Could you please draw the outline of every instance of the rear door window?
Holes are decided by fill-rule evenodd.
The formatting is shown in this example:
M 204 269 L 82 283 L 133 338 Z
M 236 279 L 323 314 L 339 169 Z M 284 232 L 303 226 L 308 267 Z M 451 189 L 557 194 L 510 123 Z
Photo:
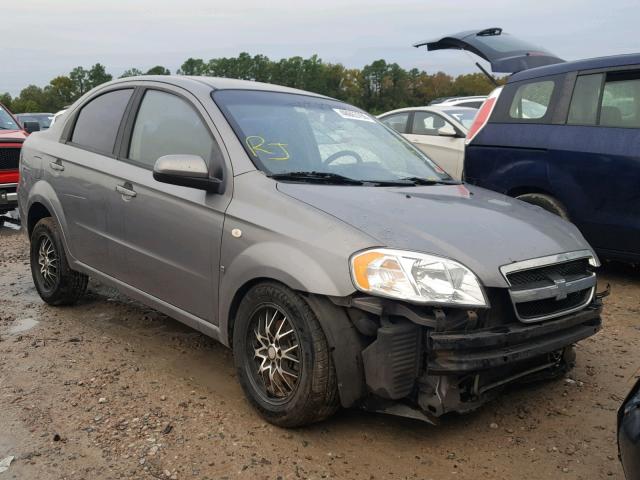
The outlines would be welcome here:
M 175 95 L 161 91 L 153 90 L 148 90 L 145 94 L 136 117 L 131 138 L 128 159 L 152 169 L 157 159 L 164 155 L 177 154 L 186 154 L 199 155 L 206 161 L 210 160 L 214 147 L 214 140 L 208 128 L 194 108 L 185 100 Z
M 546 114 L 549 107 L 554 89 L 555 82 L 551 80 L 544 80 L 535 82 L 527 83 L 520 86 L 515 93 L 509 111 L 509 115 L 512 119 L 523 120 L 533 120 L 543 118 Z
M 610 127 L 633 128 L 640 128 L 640 72 L 626 72 L 624 73 L 618 73 L 608 74 L 603 88 L 599 124 L 602 126 Z
M 126 108 L 132 95 L 133 89 L 123 89 L 105 93 L 91 100 L 83 106 L 77 118 L 71 138 L 71 142 L 77 145 L 99 153 L 112 154 L 115 144 L 117 134 Z
M 567 123 L 574 125 L 597 125 L 598 109 L 601 92 L 603 74 L 591 74 L 577 77 L 570 105 Z
M 395 114 L 387 116 L 381 119 L 382 123 L 399 133 L 406 133 L 407 125 L 409 116 L 409 112 L 405 112 L 403 113 Z

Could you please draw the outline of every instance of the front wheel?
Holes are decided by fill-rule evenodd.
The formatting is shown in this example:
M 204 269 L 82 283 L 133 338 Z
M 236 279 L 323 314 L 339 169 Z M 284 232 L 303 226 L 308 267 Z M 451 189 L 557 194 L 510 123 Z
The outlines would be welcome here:
M 58 224 L 53 218 L 48 217 L 39 221 L 34 228 L 31 235 L 30 260 L 32 275 L 35 286 L 41 298 L 50 305 L 68 305 L 76 303 L 86 290 L 88 281 L 87 276 L 70 268 L 66 256 L 62 243 L 62 238 Z
M 241 385 L 250 402 L 267 421 L 282 427 L 297 427 L 322 420 L 332 415 L 338 409 L 338 396 L 336 375 L 328 345 L 321 327 L 314 313 L 302 297 L 279 283 L 265 282 L 252 287 L 242 300 L 237 314 L 233 332 L 234 359 Z

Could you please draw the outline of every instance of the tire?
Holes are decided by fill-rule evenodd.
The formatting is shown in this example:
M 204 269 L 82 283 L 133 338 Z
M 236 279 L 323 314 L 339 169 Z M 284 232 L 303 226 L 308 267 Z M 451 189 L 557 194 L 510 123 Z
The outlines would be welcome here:
M 43 300 L 48 304 L 57 306 L 74 304 L 85 293 L 88 282 L 88 277 L 82 273 L 72 270 L 69 266 L 63 246 L 59 225 L 53 218 L 47 217 L 39 221 L 34 228 L 31 235 L 30 256 L 31 272 L 36 289 Z
M 273 282 L 265 282 L 252 287 L 242 300 L 237 313 L 233 333 L 233 343 L 234 359 L 240 383 L 251 404 L 269 422 L 281 427 L 298 427 L 323 420 L 333 415 L 339 406 L 336 374 L 327 340 L 314 313 L 302 297 L 283 285 Z M 261 373 L 259 368 L 266 365 L 265 370 Z M 271 319 L 270 328 L 266 322 Z M 297 344 L 297 350 L 290 347 Z
M 532 193 L 516 196 L 515 198 L 540 207 L 549 212 L 561 217 L 565 220 L 570 221 L 570 219 L 567 211 L 563 204 L 556 199 L 546 194 Z

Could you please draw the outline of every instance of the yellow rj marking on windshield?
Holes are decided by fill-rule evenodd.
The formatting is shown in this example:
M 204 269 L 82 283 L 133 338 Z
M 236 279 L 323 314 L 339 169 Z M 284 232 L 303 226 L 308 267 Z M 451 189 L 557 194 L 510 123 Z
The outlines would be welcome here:
M 254 156 L 258 158 L 258 152 L 262 152 L 272 156 L 273 153 L 261 147 L 265 144 L 265 139 L 260 136 L 248 136 L 245 141 Z
M 288 144 L 276 142 L 266 144 L 266 146 L 279 148 L 281 151 L 270 151 L 265 148 L 265 144 L 266 140 L 260 136 L 255 135 L 246 137 L 245 141 L 254 157 L 259 157 L 259 152 L 269 155 L 265 160 L 284 161 L 289 160 L 290 156 L 287 148 Z
M 285 161 L 289 159 L 290 157 L 289 153 L 286 148 L 288 144 L 280 143 L 271 143 L 267 144 L 270 146 L 279 147 L 282 151 L 282 156 L 276 157 L 270 157 L 269 160 L 281 161 Z

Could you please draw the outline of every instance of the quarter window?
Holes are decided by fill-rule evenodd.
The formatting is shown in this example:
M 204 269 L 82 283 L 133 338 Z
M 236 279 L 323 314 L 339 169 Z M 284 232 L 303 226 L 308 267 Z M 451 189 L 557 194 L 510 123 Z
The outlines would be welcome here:
M 78 115 L 71 139 L 72 143 L 100 153 L 112 154 L 115 144 L 117 134 L 124 112 L 131 97 L 133 89 L 122 89 L 103 94 L 92 100 L 83 107 Z
M 598 105 L 600 97 L 603 74 L 592 74 L 588 75 L 579 76 L 576 81 L 571 101 L 567 123 L 575 125 L 594 125 L 597 123 Z
M 165 155 L 176 154 L 187 154 L 198 155 L 208 161 L 211 157 L 214 146 L 214 141 L 206 125 L 192 106 L 187 102 L 178 96 L 164 92 L 149 89 L 145 94 L 136 118 L 131 139 L 129 153 L 129 159 L 152 168 L 158 158 Z
M 406 129 L 408 121 L 409 116 L 409 112 L 391 115 L 381 119 L 382 123 L 399 133 L 406 133 Z
M 528 83 L 523 85 L 518 88 L 515 94 L 510 107 L 509 114 L 512 119 L 530 120 L 531 119 L 541 119 L 546 115 L 551 99 L 555 84 L 552 80 L 543 81 Z

